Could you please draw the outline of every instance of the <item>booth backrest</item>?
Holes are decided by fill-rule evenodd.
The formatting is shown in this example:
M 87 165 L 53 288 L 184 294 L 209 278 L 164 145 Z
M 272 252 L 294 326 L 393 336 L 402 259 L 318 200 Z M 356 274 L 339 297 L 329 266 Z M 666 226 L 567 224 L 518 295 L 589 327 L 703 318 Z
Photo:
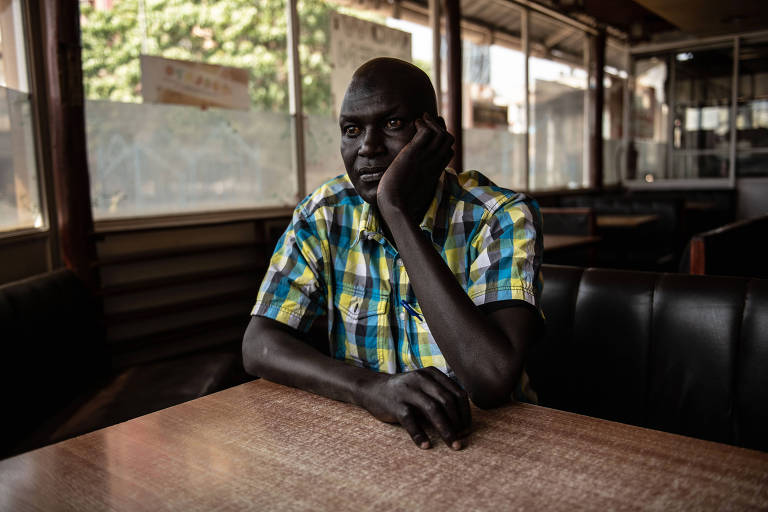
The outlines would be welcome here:
M 547 319 L 547 330 L 543 339 L 531 351 L 527 368 L 541 405 L 666 431 L 768 451 L 768 280 L 640 272 L 545 265 L 542 307 Z
M 765 242 L 768 237 L 768 215 L 735 222 L 710 231 L 697 234 L 692 238 L 683 258 L 682 270 L 699 275 L 726 275 L 768 278 L 768 252 Z
M 556 207 L 541 207 L 541 211 L 543 223 L 543 230 L 545 234 L 574 235 L 580 235 L 591 236 L 596 234 L 596 223 L 594 209 L 586 207 L 574 207 L 570 208 Z
M 36 428 L 45 418 L 72 399 L 77 394 L 108 374 L 110 370 L 104 344 L 102 317 L 98 300 L 70 270 L 62 269 L 0 286 L 0 326 L 3 366 L 1 379 L 4 420 L 4 434 L 0 442 L 0 453 L 30 430 Z

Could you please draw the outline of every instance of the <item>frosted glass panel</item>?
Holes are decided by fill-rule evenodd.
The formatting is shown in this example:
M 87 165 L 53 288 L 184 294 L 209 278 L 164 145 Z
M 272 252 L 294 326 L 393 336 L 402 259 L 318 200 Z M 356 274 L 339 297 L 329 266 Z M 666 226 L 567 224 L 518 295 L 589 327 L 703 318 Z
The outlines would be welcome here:
M 537 15 L 532 15 L 531 20 L 543 26 L 549 26 L 552 34 L 559 34 L 564 38 L 562 56 L 558 61 L 532 56 L 529 60 L 530 117 L 529 121 L 530 143 L 530 189 L 544 189 L 579 188 L 589 186 L 587 170 L 584 166 L 585 143 L 584 124 L 585 91 L 587 87 L 587 72 L 582 66 L 585 34 Z
M 525 173 L 524 169 L 525 149 L 525 138 L 523 134 L 515 134 L 503 129 L 472 128 L 464 130 L 464 168 L 478 170 L 500 186 L 512 189 L 522 189 L 524 185 Z
M 0 231 L 28 228 L 42 228 L 44 224 L 41 208 L 37 175 L 29 96 L 30 95 L 0 86 Z
M 91 189 L 94 217 L 98 219 L 201 211 L 295 205 L 297 186 L 292 162 L 291 121 L 289 115 L 281 113 L 211 109 L 170 105 L 121 103 L 89 100 L 86 104 L 86 121 Z
M 306 187 L 307 193 L 311 192 L 321 184 L 329 179 L 346 172 L 340 153 L 340 130 L 338 120 L 327 114 L 308 115 L 305 127 L 306 165 Z

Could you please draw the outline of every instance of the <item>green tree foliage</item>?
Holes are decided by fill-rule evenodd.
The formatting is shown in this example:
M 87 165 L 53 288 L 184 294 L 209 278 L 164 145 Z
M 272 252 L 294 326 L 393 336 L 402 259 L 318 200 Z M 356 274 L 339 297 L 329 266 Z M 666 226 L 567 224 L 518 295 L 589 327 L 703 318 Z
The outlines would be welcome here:
M 254 108 L 275 111 L 288 111 L 288 69 L 287 64 L 285 0 L 115 0 L 112 8 L 107 10 L 95 9 L 87 2 L 81 4 L 82 57 L 85 93 L 88 98 L 128 102 L 141 102 L 139 53 L 177 59 L 240 67 L 250 71 L 250 93 Z M 302 67 L 304 106 L 309 112 L 318 113 L 330 112 L 329 22 L 330 12 L 334 9 L 322 0 L 301 0 L 298 5 L 301 22 L 300 58 Z

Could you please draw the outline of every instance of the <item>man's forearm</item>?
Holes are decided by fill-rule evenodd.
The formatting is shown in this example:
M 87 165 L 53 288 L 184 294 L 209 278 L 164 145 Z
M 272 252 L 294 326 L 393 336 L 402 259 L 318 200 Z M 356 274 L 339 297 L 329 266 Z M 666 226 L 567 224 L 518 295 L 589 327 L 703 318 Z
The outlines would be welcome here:
M 431 332 L 448 363 L 477 405 L 493 405 L 508 399 L 518 379 L 522 366 L 523 340 L 511 340 L 489 320 L 487 316 L 471 301 L 448 267 L 423 233 L 417 223 L 395 208 L 386 208 L 381 213 L 393 237 Z
M 401 424 L 419 447 L 427 448 L 432 444 L 423 429 L 424 424 L 432 424 L 446 443 L 454 449 L 462 448 L 460 440 L 468 431 L 472 419 L 466 393 L 437 369 L 429 368 L 401 374 L 390 375 L 348 365 L 318 352 L 301 340 L 296 332 L 271 319 L 253 316 L 243 340 L 243 358 L 246 371 L 279 383 L 299 388 L 334 399 L 360 405 L 381 421 Z
M 297 337 L 289 328 L 272 319 L 253 316 L 244 336 L 242 351 L 245 369 L 250 373 L 278 383 L 302 389 L 334 399 L 363 406 L 363 391 L 366 385 L 374 379 L 385 376 L 366 369 L 352 366 L 322 354 Z

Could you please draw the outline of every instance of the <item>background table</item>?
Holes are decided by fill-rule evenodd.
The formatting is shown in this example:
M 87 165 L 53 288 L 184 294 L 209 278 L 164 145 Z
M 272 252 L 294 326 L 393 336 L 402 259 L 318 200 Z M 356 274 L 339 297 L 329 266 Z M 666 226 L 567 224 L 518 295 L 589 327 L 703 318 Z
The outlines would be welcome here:
M 598 214 L 596 218 L 597 227 L 601 229 L 606 228 L 633 229 L 655 222 L 661 218 L 658 214 Z
M 577 235 L 545 234 L 543 234 L 543 245 L 544 251 L 552 251 L 578 248 L 595 245 L 602 239 L 597 236 Z
M 643 509 L 668 510 L 765 509 L 768 505 L 768 454 L 635 427 L 524 404 L 516 404 L 490 411 L 474 410 L 474 431 L 465 450 L 455 452 L 438 442 L 432 450 L 419 451 L 400 427 L 380 423 L 359 408 L 259 380 L 0 462 L 0 509 L 5 510 L 256 510 L 506 510 Z

